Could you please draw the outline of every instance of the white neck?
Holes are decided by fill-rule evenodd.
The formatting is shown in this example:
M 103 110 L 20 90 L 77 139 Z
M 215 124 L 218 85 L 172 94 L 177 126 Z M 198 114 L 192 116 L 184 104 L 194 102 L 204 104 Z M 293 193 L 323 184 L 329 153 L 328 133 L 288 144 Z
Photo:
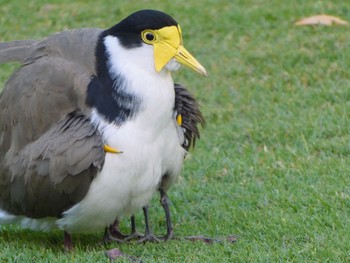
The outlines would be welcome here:
M 111 36 L 106 36 L 104 42 L 107 52 L 109 58 L 107 63 L 108 65 L 110 75 L 114 78 L 120 75 L 124 77 L 126 81 L 126 85 L 128 92 L 132 92 L 142 100 L 144 100 L 150 95 L 155 96 L 158 92 L 162 93 L 165 86 L 173 90 L 173 81 L 170 74 L 170 71 L 166 68 L 160 72 L 156 72 L 154 64 L 154 51 L 152 45 L 143 44 L 139 47 L 134 47 L 129 49 L 122 46 L 117 37 Z
M 127 76 L 131 74 L 136 73 L 135 70 L 136 70 L 142 75 L 150 74 L 152 75 L 157 74 L 154 64 L 154 53 L 152 45 L 143 44 L 139 47 L 127 48 L 123 47 L 117 37 L 113 36 L 108 36 L 104 38 L 104 43 L 109 58 L 108 65 L 110 70 L 109 72 L 112 77 L 117 73 Z
M 127 122 L 125 125 L 133 124 L 138 126 L 142 129 L 147 130 L 155 136 L 156 132 L 151 130 L 161 129 L 172 121 L 173 111 L 175 99 L 174 84 L 169 70 L 165 69 L 160 72 L 155 71 L 154 61 L 153 46 L 144 44 L 142 46 L 128 49 L 122 46 L 117 38 L 112 36 L 107 36 L 104 41 L 107 52 L 109 73 L 113 79 L 121 75 L 125 80 L 125 84 L 123 88 L 128 92 L 140 99 L 141 103 L 140 111 L 135 118 Z M 106 125 L 96 114 L 98 112 L 94 112 L 93 122 L 100 128 Z M 121 129 L 116 127 L 115 129 Z

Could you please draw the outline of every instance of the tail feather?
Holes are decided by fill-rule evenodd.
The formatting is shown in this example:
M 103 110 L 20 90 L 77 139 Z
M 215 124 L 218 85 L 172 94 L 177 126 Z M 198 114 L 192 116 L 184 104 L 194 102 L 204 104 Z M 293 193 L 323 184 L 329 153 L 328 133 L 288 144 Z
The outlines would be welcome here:
M 15 61 L 18 62 L 23 62 L 28 56 L 31 51 L 34 44 L 38 43 L 38 41 L 36 40 L 19 40 L 21 41 L 5 42 L 0 43 L 0 64 L 2 64 Z
M 29 218 L 22 216 L 17 216 L 9 214 L 2 210 L 0 210 L 0 226 L 3 225 L 9 225 L 18 224 L 23 228 L 34 230 L 37 230 L 46 232 L 57 228 L 55 221 L 58 219 L 54 218 L 50 218 L 36 219 Z
M 7 213 L 2 210 L 0 210 L 0 225 L 11 224 L 17 224 L 21 222 L 19 221 L 23 218 L 22 217 L 11 215 Z

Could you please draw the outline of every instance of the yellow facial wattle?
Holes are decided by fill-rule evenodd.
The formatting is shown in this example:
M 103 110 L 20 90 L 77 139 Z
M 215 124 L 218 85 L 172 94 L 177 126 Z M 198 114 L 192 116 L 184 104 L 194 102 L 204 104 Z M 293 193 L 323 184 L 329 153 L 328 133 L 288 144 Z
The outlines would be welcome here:
M 202 75 L 207 76 L 207 73 L 204 67 L 183 47 L 182 43 L 182 39 L 181 30 L 179 26 L 170 26 L 155 30 L 144 30 L 141 34 L 142 39 L 146 44 L 150 44 L 154 46 L 154 54 L 155 68 L 157 72 L 161 71 L 168 62 L 173 58 L 174 58 L 180 63 L 188 67 Z

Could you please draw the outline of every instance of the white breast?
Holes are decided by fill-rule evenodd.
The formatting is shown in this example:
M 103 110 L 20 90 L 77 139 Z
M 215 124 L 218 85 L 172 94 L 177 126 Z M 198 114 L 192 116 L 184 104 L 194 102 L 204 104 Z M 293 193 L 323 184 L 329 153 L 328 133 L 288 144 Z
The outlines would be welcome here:
M 178 175 L 182 166 L 184 155 L 184 150 L 179 144 L 175 129 L 169 125 L 154 140 L 143 141 L 141 132 L 139 137 L 128 137 L 120 140 L 122 143 L 113 146 L 123 151 L 123 154 L 107 154 L 103 168 L 97 177 L 92 183 L 89 191 L 87 195 L 82 201 L 66 212 L 64 218 L 59 220 L 59 227 L 71 232 L 85 232 L 89 231 L 100 230 L 109 225 L 114 221 L 116 217 L 131 215 L 148 203 L 153 194 L 155 193 L 162 176 L 168 172 L 176 176 Z M 128 128 L 123 132 L 127 133 Z
M 132 214 L 147 204 L 152 196 L 156 191 L 162 177 L 166 172 L 177 178 L 181 169 L 185 153 L 177 134 L 176 123 L 173 118 L 174 98 L 174 85 L 170 74 L 166 72 L 156 73 L 153 65 L 151 69 L 146 67 L 148 71 L 145 75 L 145 67 L 133 68 L 133 76 L 127 76 L 128 86 L 142 101 L 141 109 L 135 118 L 118 127 L 113 124 L 106 123 L 95 110 L 92 115 L 92 121 L 98 128 L 107 144 L 123 152 L 119 154 L 107 154 L 103 168 L 92 183 L 86 197 L 79 203 L 64 213 L 64 217 L 56 221 L 60 228 L 70 232 L 83 232 L 100 230 L 109 225 L 118 217 Z M 118 63 L 124 63 L 124 68 L 130 68 L 128 64 L 133 56 L 129 54 L 126 62 L 120 59 Z M 120 64 L 115 66 L 120 69 Z M 121 72 L 125 75 L 130 73 Z

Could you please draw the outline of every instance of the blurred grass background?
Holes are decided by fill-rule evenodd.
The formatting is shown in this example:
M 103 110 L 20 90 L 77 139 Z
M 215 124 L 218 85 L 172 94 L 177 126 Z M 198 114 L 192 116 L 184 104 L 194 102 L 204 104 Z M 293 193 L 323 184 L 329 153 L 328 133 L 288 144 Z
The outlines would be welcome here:
M 338 16 L 350 22 L 350 5 L 345 1 L 298 0 L 292 1 L 235 0 L 173 1 L 67 1 L 20 0 L 12 1 L 0 0 L 0 41 L 24 39 L 39 39 L 63 29 L 86 27 L 110 27 L 134 11 L 146 8 L 163 10 L 173 16 L 181 24 L 185 46 L 208 70 L 210 78 L 201 78 L 185 68 L 173 76 L 176 82 L 186 85 L 201 103 L 207 125 L 196 148 L 186 162 L 182 177 L 169 193 L 176 236 L 205 234 L 214 237 L 234 235 L 238 238 L 236 244 L 224 243 L 211 245 L 179 241 L 142 245 L 136 244 L 108 245 L 107 249 L 117 246 L 125 253 L 142 258 L 146 262 L 346 262 L 350 260 L 350 233 L 348 229 L 350 221 L 350 147 L 349 140 L 350 114 L 350 41 L 349 26 L 325 26 L 297 27 L 292 24 L 302 17 L 323 13 Z M 73 236 L 76 249 L 73 253 L 63 254 L 63 236 L 61 232 L 47 233 L 34 232 L 6 226 L 0 232 L 0 262 L 108 262 L 102 252 L 107 248 L 101 244 L 102 232 L 94 235 L 77 235 Z M 164 216 L 156 195 L 151 205 L 151 224 L 157 233 L 164 231 Z M 0 65 L 0 84 L 4 83 L 18 64 Z M 137 215 L 139 230 L 143 231 L 142 213 Z M 129 223 L 126 219 L 121 226 L 127 232 Z

